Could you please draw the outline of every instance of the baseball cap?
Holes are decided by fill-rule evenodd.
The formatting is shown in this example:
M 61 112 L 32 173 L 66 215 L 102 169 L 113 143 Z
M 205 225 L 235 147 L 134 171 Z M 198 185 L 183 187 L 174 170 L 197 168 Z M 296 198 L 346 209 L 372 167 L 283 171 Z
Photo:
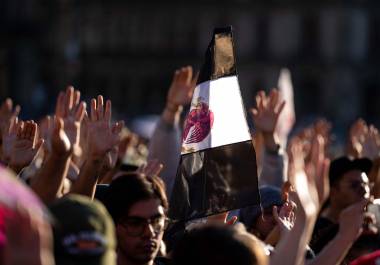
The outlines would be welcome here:
M 329 174 L 330 185 L 332 185 L 341 179 L 342 176 L 346 173 L 353 170 L 359 170 L 368 174 L 371 169 L 373 164 L 371 160 L 367 158 L 353 159 L 351 159 L 345 156 L 343 156 L 332 161 L 330 165 Z
M 103 205 L 96 200 L 93 201 L 87 197 L 79 195 L 68 195 L 54 202 L 50 207 L 51 212 L 53 215 L 55 223 L 53 226 L 54 240 L 54 250 L 57 265 L 78 265 L 82 264 L 91 265 L 116 265 L 116 255 L 115 250 L 116 246 L 114 226 L 112 219 Z

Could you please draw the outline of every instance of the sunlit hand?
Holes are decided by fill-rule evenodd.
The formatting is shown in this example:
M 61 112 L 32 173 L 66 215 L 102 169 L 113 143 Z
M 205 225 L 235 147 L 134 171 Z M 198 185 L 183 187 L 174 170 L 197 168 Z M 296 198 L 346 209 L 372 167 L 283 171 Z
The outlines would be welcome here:
M 9 132 L 9 136 L 13 140 L 11 144 L 11 150 L 9 160 L 9 166 L 17 172 L 31 163 L 35 157 L 39 149 L 43 143 L 43 139 L 37 139 L 38 136 L 37 131 L 37 124 L 32 121 L 28 121 L 24 122 L 23 121 L 15 123 L 15 126 L 12 126 Z
M 89 120 L 87 122 L 87 135 L 89 154 L 91 157 L 103 160 L 103 159 L 107 152 L 111 151 L 111 149 L 119 143 L 120 139 L 120 133 L 124 125 L 123 121 L 118 122 L 114 124 L 111 124 L 111 101 L 108 99 L 104 107 L 103 96 L 98 96 L 97 100 L 92 98 L 91 103 L 91 111 Z
M 54 117 L 53 121 L 49 116 L 48 120 L 49 126 L 48 124 L 49 129 L 52 133 L 51 134 L 51 144 L 52 154 L 56 156 L 64 158 L 70 156 L 73 150 L 69 139 L 64 130 L 64 121 L 60 118 Z
M 277 206 L 273 206 L 273 215 L 279 227 L 281 235 L 288 232 L 293 228 L 295 220 L 295 215 L 294 210 L 296 206 L 294 202 L 290 201 L 286 201 L 281 207 L 280 212 L 278 212 L 278 210 Z
M 12 99 L 8 98 L 1 104 L 0 109 L 0 128 L 1 132 L 3 135 L 8 132 L 10 125 L 16 118 L 19 114 L 21 109 L 19 105 L 17 105 L 14 109 L 13 107 L 13 103 Z
M 179 107 L 190 103 L 191 101 L 195 86 L 198 78 L 198 74 L 193 75 L 193 70 L 191 66 L 187 66 L 182 68 L 175 71 L 173 78 L 167 97 L 167 104 L 166 108 L 168 108 L 174 111 L 178 109 Z
M 76 90 L 70 85 L 65 92 L 60 92 L 57 100 L 56 109 L 56 117 L 63 119 L 64 125 L 64 130 L 69 140 L 75 155 L 81 156 L 80 141 L 80 131 L 81 123 L 84 117 L 86 109 L 86 102 L 80 102 L 80 91 Z
M 361 157 L 365 157 L 370 159 L 373 160 L 379 157 L 380 151 L 380 135 L 378 130 L 372 125 L 370 125 L 365 135 L 364 140 L 362 144 L 362 150 Z
M 253 118 L 254 124 L 257 129 L 258 130 L 264 133 L 274 133 L 279 117 L 285 105 L 285 101 L 280 101 L 279 94 L 278 90 L 273 89 L 267 97 L 264 91 L 257 92 L 256 101 L 256 108 L 252 108 L 251 111 Z
M 340 214 L 339 219 L 339 229 L 342 234 L 348 238 L 353 241 L 357 239 L 361 233 L 363 229 L 362 228 L 366 212 L 365 211 L 365 207 L 368 203 L 368 199 L 362 199 L 362 200 L 349 206 L 343 210 Z
M 160 160 L 154 159 L 147 162 L 147 163 L 139 167 L 136 172 L 148 176 L 158 176 L 160 172 L 161 172 L 163 168 L 163 164 L 158 161 Z

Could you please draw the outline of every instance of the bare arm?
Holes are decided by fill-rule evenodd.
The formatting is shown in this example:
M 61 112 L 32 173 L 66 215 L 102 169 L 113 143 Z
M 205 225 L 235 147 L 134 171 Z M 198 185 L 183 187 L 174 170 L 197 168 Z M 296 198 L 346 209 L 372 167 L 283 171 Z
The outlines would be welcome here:
M 88 134 L 87 139 L 88 151 L 87 158 L 82 167 L 78 179 L 74 184 L 71 191 L 72 193 L 76 193 L 88 196 L 93 198 L 98 181 L 100 176 L 100 172 L 102 165 L 107 153 L 120 142 L 120 133 L 123 126 L 123 122 L 119 122 L 111 125 L 111 101 L 108 99 L 104 107 L 103 96 L 98 96 L 97 100 L 92 98 L 91 103 L 91 109 L 90 118 L 87 122 Z
M 300 141 L 294 141 L 291 150 L 290 164 L 294 175 L 292 178 L 296 192 L 291 192 L 291 199 L 297 204 L 296 219 L 293 229 L 281 236 L 280 240 L 270 261 L 271 265 L 283 264 L 281 265 L 294 264 L 299 265 L 305 263 L 305 252 L 307 244 L 310 240 L 318 212 L 320 207 L 326 199 L 329 193 L 328 176 L 329 160 L 324 157 L 324 144 L 322 138 L 317 137 L 313 144 L 312 157 L 308 165 L 304 166 L 304 158 L 302 154 L 302 145 Z
M 357 238 L 361 232 L 365 214 L 364 208 L 368 202 L 365 198 L 363 200 L 350 206 L 343 210 L 340 216 L 339 225 L 339 231 L 332 241 L 331 241 L 325 246 L 321 252 L 315 259 L 311 260 L 306 264 L 311 265 L 315 265 L 320 264 L 331 265 L 340 264 Z
M 160 119 L 157 125 L 149 144 L 149 160 L 157 159 L 165 165 L 160 176 L 163 180 L 167 188 L 167 195 L 170 196 L 173 185 L 180 156 L 181 144 L 180 115 L 182 112 L 183 106 L 190 103 L 197 80 L 198 76 L 193 74 L 192 67 L 188 66 L 175 71 L 172 82 L 168 92 L 165 108 L 161 115 Z
M 285 101 L 280 101 L 279 96 L 279 92 L 275 89 L 273 89 L 268 96 L 262 91 L 258 92 L 256 99 L 256 108 L 251 109 L 255 128 L 256 128 L 258 133 L 262 134 L 264 149 L 262 163 L 262 170 L 260 176 L 260 185 L 264 184 L 276 186 L 280 188 L 285 180 L 284 169 L 284 157 L 280 149 L 280 142 L 275 132 L 279 117 L 285 105 Z
M 63 183 L 68 171 L 72 149 L 68 138 L 64 131 L 64 124 L 63 120 L 59 118 L 55 118 L 53 131 L 51 137 L 51 145 L 52 149 L 51 152 L 46 159 L 44 163 L 36 174 L 31 183 L 31 187 L 34 191 L 41 199 L 45 204 L 49 204 L 57 198 L 59 193 L 62 189 Z

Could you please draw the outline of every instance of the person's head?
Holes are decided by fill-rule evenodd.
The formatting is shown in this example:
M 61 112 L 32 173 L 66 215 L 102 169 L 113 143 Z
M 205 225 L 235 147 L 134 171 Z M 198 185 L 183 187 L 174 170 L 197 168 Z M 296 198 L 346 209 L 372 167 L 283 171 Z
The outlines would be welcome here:
M 157 177 L 147 177 L 143 175 L 133 173 L 120 176 L 112 182 L 108 189 L 105 199 L 105 204 L 115 223 L 118 243 L 118 259 L 127 260 L 137 263 L 144 264 L 155 258 L 159 250 L 166 222 L 166 214 L 168 205 L 163 182 Z
M 371 169 L 372 165 L 371 160 L 365 158 L 352 160 L 346 157 L 342 157 L 332 161 L 330 167 L 329 173 L 330 187 L 330 204 L 343 209 L 352 204 L 359 201 L 363 198 L 369 198 L 370 193 L 369 181 L 367 175 Z
M 207 226 L 196 228 L 185 234 L 175 247 L 172 254 L 173 261 L 174 265 L 191 265 L 195 264 L 202 265 L 210 264 L 227 265 L 239 264 L 240 265 L 262 265 L 267 264 L 267 258 L 263 247 L 255 237 L 246 232 L 244 228 L 238 229 L 238 226 L 213 226 L 207 225 Z
M 110 216 L 104 206 L 96 200 L 93 201 L 87 197 L 79 195 L 67 195 L 51 204 L 50 210 L 55 219 L 55 223 L 53 227 L 54 237 L 54 248 L 56 263 L 58 265 L 74 265 L 78 264 L 101 265 L 109 265 L 116 264 L 116 245 L 114 225 Z
M 255 235 L 259 238 L 263 240 L 266 238 L 276 225 L 276 222 L 273 216 L 273 206 L 282 206 L 283 202 L 281 195 L 281 190 L 273 186 L 265 185 L 260 187 L 261 207 L 259 206 L 246 207 L 240 211 L 240 221 L 246 226 L 247 230 Z M 280 209 L 280 207 L 277 208 Z

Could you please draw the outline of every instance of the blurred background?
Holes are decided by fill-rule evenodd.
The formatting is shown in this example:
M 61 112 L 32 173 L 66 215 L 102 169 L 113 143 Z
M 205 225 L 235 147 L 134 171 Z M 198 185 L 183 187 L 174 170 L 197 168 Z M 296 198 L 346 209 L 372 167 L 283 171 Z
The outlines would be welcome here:
M 86 99 L 101 94 L 113 101 L 114 111 L 118 117 L 130 121 L 142 115 L 159 114 L 164 107 L 166 95 L 174 69 L 188 64 L 199 70 L 203 60 L 203 55 L 215 26 L 233 25 L 235 32 L 235 44 L 240 84 L 246 108 L 253 106 L 254 94 L 260 89 L 268 90 L 276 86 L 281 67 L 288 67 L 292 73 L 297 121 L 305 124 L 318 117 L 325 117 L 334 123 L 334 133 L 341 135 L 356 118 L 362 117 L 379 127 L 380 99 L 380 1 L 291 0 L 284 1 L 272 0 L 199 1 L 85 0 L 0 0 L 0 98 L 10 97 L 22 107 L 22 117 L 36 119 L 53 110 L 57 93 L 69 84 L 75 85 Z

